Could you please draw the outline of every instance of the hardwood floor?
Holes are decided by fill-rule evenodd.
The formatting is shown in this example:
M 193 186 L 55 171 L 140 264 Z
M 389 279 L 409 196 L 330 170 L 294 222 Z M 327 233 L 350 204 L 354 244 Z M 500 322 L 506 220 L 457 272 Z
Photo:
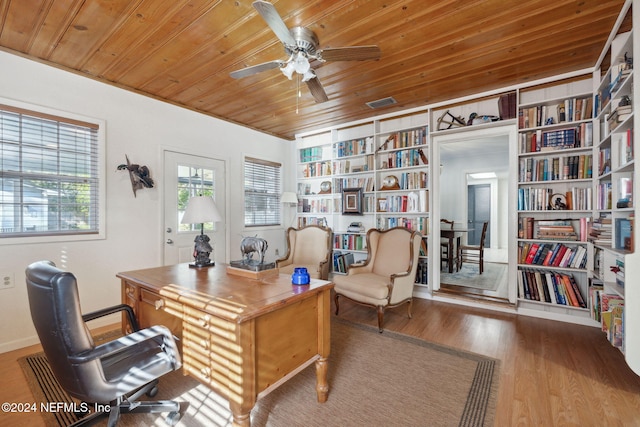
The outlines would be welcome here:
M 437 343 L 478 353 L 501 360 L 500 377 L 495 426 L 640 426 L 640 378 L 628 368 L 621 353 L 609 345 L 602 333 L 595 328 L 521 316 L 420 299 L 414 299 L 413 319 L 407 319 L 405 306 L 390 310 L 385 313 L 385 329 L 419 337 Z M 1 402 L 32 403 L 33 399 L 16 359 L 38 350 L 33 347 L 0 354 L 0 374 L 4 383 L 0 391 Z M 341 299 L 339 316 L 344 319 L 377 326 L 376 311 L 354 304 L 345 299 Z M 23 426 L 44 426 L 38 413 L 11 414 L 0 413 L 0 425 Z

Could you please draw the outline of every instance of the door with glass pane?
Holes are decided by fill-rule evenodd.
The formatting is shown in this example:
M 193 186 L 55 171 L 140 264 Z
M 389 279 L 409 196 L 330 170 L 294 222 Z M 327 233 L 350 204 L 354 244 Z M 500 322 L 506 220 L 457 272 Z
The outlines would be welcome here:
M 165 151 L 164 156 L 164 253 L 163 264 L 168 265 L 193 261 L 194 239 L 200 232 L 200 224 L 184 224 L 180 223 L 190 197 L 198 195 L 212 196 L 222 217 L 221 222 L 204 224 L 204 233 L 210 237 L 210 243 L 213 248 L 211 259 L 216 262 L 222 263 L 226 262 L 226 235 L 225 228 L 226 220 L 225 216 L 226 208 L 225 191 L 226 187 L 225 178 L 225 162 L 221 160 L 170 151 Z

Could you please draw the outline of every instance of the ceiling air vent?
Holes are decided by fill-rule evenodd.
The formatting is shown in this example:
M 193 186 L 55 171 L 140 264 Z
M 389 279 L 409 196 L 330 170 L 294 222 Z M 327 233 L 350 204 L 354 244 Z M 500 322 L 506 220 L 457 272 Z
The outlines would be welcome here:
M 376 109 L 385 107 L 391 105 L 397 104 L 397 101 L 392 97 L 386 97 L 388 98 L 383 98 L 375 101 L 367 102 L 366 105 L 370 107 L 372 109 Z

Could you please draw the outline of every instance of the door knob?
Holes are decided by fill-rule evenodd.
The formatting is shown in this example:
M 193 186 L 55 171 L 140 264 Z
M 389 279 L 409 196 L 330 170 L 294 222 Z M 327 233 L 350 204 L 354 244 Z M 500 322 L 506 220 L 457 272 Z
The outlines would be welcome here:
M 166 243 L 168 244 L 172 244 L 174 243 L 172 239 L 167 239 Z

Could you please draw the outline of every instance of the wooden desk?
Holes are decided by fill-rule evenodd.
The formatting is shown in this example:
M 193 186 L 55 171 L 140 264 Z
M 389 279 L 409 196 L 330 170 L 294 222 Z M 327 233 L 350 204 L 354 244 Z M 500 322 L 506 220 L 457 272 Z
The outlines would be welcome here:
M 448 261 L 448 274 L 453 272 L 454 259 L 457 266 L 460 268 L 460 263 L 461 263 L 459 251 L 460 246 L 461 242 L 460 242 L 462 234 L 471 230 L 467 229 L 461 229 L 457 228 L 451 229 L 447 229 L 441 228 L 441 237 L 448 239 L 448 252 L 449 256 Z M 455 239 L 455 245 L 453 244 Z M 454 245 L 455 247 L 455 253 L 454 250 Z
M 143 328 L 155 324 L 164 324 L 181 338 L 184 371 L 228 399 L 234 422 L 238 426 L 250 426 L 250 413 L 258 399 L 315 361 L 316 371 L 317 402 L 325 402 L 328 394 L 327 371 L 327 359 L 330 349 L 330 291 L 334 285 L 330 282 L 312 279 L 311 284 L 303 287 L 292 285 L 290 276 L 277 274 L 269 275 L 259 280 L 228 274 L 223 264 L 203 269 L 188 268 L 188 263 L 170 266 L 118 273 L 122 283 L 122 300 L 133 307 Z

